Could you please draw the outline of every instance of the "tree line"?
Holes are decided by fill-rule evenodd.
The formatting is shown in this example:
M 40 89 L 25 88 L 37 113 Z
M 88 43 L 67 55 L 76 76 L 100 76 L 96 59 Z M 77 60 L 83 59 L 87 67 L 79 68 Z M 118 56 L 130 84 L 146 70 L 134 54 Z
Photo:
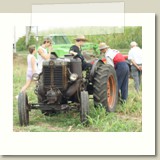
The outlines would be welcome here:
M 88 42 L 93 43 L 98 45 L 100 42 L 104 42 L 108 44 L 111 48 L 120 49 L 125 49 L 129 48 L 130 42 L 135 40 L 142 49 L 142 27 L 138 26 L 139 27 L 124 27 L 124 32 L 118 33 L 105 34 L 93 35 L 85 35 L 88 40 Z M 43 38 L 48 36 L 53 31 L 47 32 L 43 32 L 43 36 L 39 36 L 38 41 L 37 41 L 35 36 L 33 33 L 30 37 L 27 47 L 25 41 L 26 40 L 26 36 L 24 36 L 18 39 L 17 44 L 16 42 L 16 47 L 17 51 L 22 51 L 26 50 L 29 45 L 35 44 L 37 47 L 43 43 Z M 69 35 L 68 38 L 71 42 L 71 43 L 75 43 L 74 42 L 75 35 Z

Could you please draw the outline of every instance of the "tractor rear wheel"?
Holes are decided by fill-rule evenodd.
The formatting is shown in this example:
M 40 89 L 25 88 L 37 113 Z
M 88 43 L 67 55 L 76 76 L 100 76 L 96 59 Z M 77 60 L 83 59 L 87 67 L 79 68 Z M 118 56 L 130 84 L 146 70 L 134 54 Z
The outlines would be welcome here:
M 97 104 L 102 104 L 106 109 L 106 111 L 111 112 L 115 111 L 118 98 L 118 87 L 116 74 L 115 70 L 111 65 L 105 64 L 98 67 L 95 73 L 93 87 L 93 95 L 95 106 L 99 105 Z
M 89 99 L 88 92 L 86 91 L 81 91 L 80 96 L 81 101 L 80 99 L 81 103 L 80 101 L 80 118 L 82 123 L 86 124 L 88 119 L 88 117 L 87 117 L 89 114 Z
M 29 114 L 28 99 L 27 94 L 25 92 L 21 92 L 20 94 L 19 92 L 18 101 L 18 106 L 19 120 L 21 126 L 25 126 L 29 125 Z

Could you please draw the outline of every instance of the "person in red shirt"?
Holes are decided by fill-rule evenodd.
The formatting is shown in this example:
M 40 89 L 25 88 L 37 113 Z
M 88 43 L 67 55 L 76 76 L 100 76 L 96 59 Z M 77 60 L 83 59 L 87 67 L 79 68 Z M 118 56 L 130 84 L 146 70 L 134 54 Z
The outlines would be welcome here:
M 110 49 L 109 46 L 104 43 L 100 43 L 99 46 L 100 51 L 103 53 L 105 53 L 105 57 L 107 62 L 107 64 L 109 64 L 113 66 L 115 68 L 118 82 L 118 88 L 121 93 L 121 97 L 120 97 L 122 101 L 122 102 L 126 102 L 126 101 L 128 97 L 128 82 L 129 68 L 127 63 L 126 62 L 124 57 L 118 50 Z

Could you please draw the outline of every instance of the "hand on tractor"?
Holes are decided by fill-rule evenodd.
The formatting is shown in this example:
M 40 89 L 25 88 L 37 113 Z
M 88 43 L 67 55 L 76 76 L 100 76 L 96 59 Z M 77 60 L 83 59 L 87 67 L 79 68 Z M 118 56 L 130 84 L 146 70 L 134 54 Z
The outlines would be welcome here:
M 70 55 L 71 53 L 74 57 L 75 56 L 79 53 L 73 52 L 75 51 L 70 51 Z

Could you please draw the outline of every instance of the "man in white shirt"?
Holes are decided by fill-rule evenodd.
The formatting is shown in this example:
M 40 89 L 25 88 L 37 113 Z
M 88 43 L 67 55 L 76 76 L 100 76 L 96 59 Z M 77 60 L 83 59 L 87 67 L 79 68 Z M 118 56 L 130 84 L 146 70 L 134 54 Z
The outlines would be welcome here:
M 48 37 L 49 38 L 45 38 L 43 43 L 38 49 L 38 73 L 41 73 L 42 71 L 42 67 L 44 59 L 45 60 L 49 60 L 50 58 L 51 53 L 52 49 L 52 40 Z M 47 47 L 48 49 L 48 54 L 47 51 Z
M 133 41 L 133 42 L 130 43 L 131 48 L 128 54 L 128 60 L 130 60 L 132 64 L 131 69 L 131 74 L 134 80 L 135 86 L 136 91 L 139 92 L 140 85 L 141 81 L 142 67 L 142 50 L 139 48 L 137 43 Z

